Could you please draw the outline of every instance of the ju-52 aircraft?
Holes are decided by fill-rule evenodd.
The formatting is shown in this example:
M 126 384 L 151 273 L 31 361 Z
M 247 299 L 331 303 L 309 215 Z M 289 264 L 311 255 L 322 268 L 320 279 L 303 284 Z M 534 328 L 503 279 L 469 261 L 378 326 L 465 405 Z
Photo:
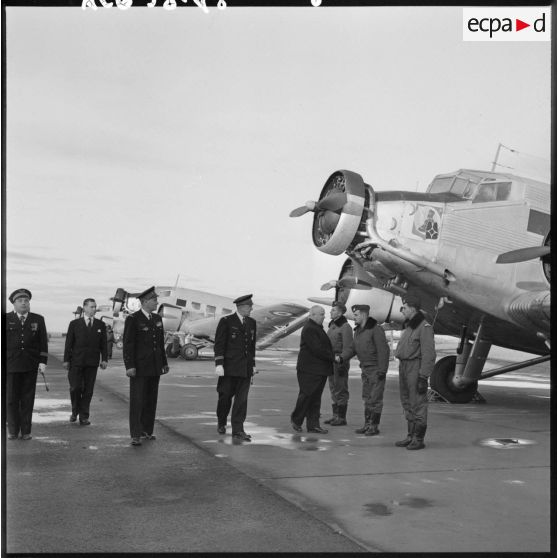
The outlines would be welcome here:
M 213 347 L 217 325 L 221 317 L 236 311 L 233 299 L 201 291 L 174 286 L 170 287 L 154 287 L 158 295 L 159 306 L 157 312 L 161 315 L 165 332 L 165 342 L 167 355 L 174 358 L 180 356 L 187 360 L 197 359 L 200 350 Z M 256 348 L 259 350 L 267 348 L 302 327 L 308 316 L 308 308 L 299 304 L 284 302 L 263 306 L 254 305 L 251 315 L 257 322 L 256 337 Z M 130 293 L 119 287 L 113 298 L 113 329 L 117 348 L 122 348 L 122 338 L 126 314 L 139 310 L 141 306 L 136 293 Z
M 542 362 L 550 359 L 550 281 L 551 277 L 550 184 L 508 174 L 463 169 L 453 173 L 437 175 L 424 193 L 404 191 L 376 191 L 354 172 L 342 170 L 333 173 L 327 180 L 317 201 L 311 201 L 291 212 L 291 218 L 313 211 L 312 239 L 318 250 L 333 255 L 348 254 L 338 279 L 325 284 L 321 289 L 336 288 L 336 297 L 349 307 L 356 303 L 370 304 L 372 316 L 381 323 L 402 323 L 401 298 L 407 293 L 418 294 L 422 301 L 422 310 L 433 325 L 435 333 L 459 337 L 456 355 L 439 359 L 430 380 L 431 388 L 449 402 L 468 403 L 476 394 L 479 380 Z M 523 362 L 482 373 L 491 344 L 542 356 Z

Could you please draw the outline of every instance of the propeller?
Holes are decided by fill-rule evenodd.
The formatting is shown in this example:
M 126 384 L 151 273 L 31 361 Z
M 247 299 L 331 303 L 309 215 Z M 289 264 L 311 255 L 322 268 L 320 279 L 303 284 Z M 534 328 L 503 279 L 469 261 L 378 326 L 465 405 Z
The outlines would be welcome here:
M 347 198 L 345 193 L 337 191 L 337 192 L 330 193 L 321 200 L 317 202 L 313 201 L 308 201 L 302 206 L 295 209 L 290 213 L 290 217 L 299 217 L 309 212 L 331 211 L 335 212 L 343 208 L 343 207 L 347 202 Z
M 320 289 L 323 291 L 329 290 L 333 288 L 337 287 L 338 284 L 337 280 L 332 280 L 322 285 Z
M 502 264 L 519 263 L 546 256 L 550 254 L 551 250 L 549 245 L 531 247 L 514 250 L 500 254 L 496 260 L 496 263 Z

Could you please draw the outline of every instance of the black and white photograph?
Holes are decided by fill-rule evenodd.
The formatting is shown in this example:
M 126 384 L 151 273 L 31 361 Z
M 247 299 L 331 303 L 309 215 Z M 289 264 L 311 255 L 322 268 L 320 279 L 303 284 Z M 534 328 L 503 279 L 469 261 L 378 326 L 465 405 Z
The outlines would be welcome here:
M 3 421 L 2 555 L 277 553 L 400 554 L 504 553 L 549 555 L 556 550 L 555 387 L 551 300 L 551 233 L 556 191 L 555 45 L 556 3 L 396 3 L 319 0 L 254 2 L 223 0 L 2 0 L 2 413 Z

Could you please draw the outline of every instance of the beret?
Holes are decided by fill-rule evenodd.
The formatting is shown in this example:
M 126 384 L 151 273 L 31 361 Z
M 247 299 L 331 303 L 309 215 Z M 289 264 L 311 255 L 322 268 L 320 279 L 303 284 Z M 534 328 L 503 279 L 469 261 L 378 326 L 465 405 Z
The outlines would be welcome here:
M 239 305 L 251 305 L 253 304 L 252 299 L 253 294 L 247 294 L 249 295 L 244 295 L 237 298 L 233 301 L 234 304 Z
M 22 288 L 15 290 L 9 297 L 10 302 L 14 303 L 16 299 L 23 297 L 30 299 L 32 298 L 31 292 L 29 290 Z
M 353 312 L 358 311 L 369 313 L 370 309 L 370 306 L 365 304 L 361 304 L 357 305 L 353 305 L 352 307 L 352 310 Z

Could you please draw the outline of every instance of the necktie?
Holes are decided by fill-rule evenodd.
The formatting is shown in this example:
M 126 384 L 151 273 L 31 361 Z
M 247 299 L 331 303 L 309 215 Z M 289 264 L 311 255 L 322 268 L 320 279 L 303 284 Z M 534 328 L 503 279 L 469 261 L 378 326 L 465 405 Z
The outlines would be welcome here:
M 26 318 L 25 314 L 20 316 L 21 325 L 23 326 L 25 322 Z
M 246 319 L 244 316 L 242 322 L 243 323 L 243 327 L 247 326 L 246 325 Z
M 91 329 L 92 325 L 92 321 L 90 317 L 88 320 L 88 328 Z

